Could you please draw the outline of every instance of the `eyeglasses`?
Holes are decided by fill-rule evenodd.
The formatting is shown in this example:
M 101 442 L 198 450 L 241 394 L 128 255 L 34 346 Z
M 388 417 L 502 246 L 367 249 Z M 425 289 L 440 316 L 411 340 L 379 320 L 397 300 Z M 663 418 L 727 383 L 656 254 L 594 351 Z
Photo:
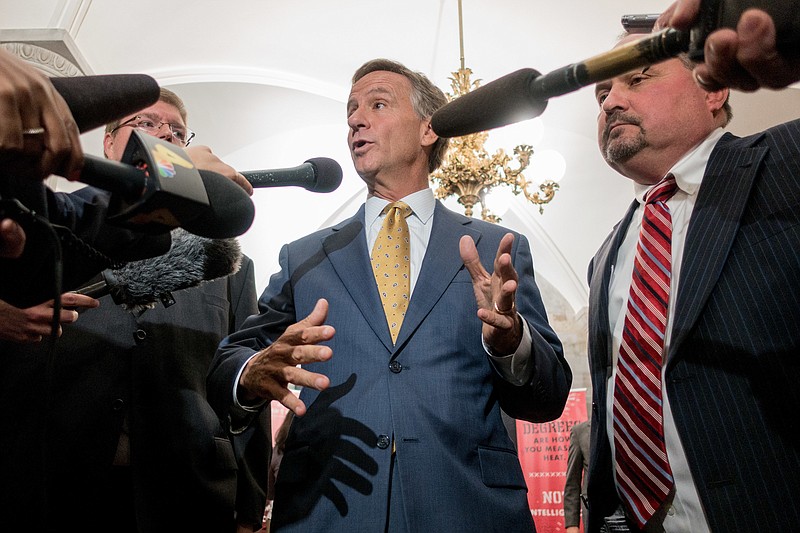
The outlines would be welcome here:
M 195 136 L 194 132 L 182 125 L 159 121 L 157 119 L 141 115 L 137 115 L 113 128 L 110 132 L 111 134 L 120 128 L 126 126 L 132 127 L 154 136 L 158 135 L 162 127 L 166 124 L 174 138 L 184 147 L 188 146 L 191 141 Z

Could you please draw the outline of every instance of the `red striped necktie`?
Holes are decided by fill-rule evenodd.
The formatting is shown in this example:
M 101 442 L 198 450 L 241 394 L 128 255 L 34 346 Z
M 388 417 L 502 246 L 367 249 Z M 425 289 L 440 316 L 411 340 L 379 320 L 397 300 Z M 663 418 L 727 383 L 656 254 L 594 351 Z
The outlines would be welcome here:
M 613 418 L 617 488 L 631 519 L 642 529 L 670 496 L 674 483 L 665 448 L 662 414 L 662 365 L 670 290 L 672 220 L 666 201 L 674 195 L 677 189 L 674 177 L 670 174 L 651 189 L 646 195 L 643 219 L 635 256 L 633 274 L 617 366 L 613 402 Z

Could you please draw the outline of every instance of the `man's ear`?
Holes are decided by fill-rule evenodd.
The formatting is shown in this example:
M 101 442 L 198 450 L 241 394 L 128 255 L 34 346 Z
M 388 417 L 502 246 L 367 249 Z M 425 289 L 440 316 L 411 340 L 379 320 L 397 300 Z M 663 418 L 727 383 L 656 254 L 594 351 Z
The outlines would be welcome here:
M 103 140 L 104 156 L 110 160 L 110 154 L 113 148 L 115 139 L 112 133 L 106 132 Z
M 722 109 L 729 96 L 729 88 L 724 88 L 717 91 L 709 92 L 706 95 L 706 102 L 710 110 L 715 114 Z
M 422 129 L 421 142 L 422 146 L 431 146 L 439 139 L 438 135 L 434 132 L 432 128 L 430 118 L 422 123 Z

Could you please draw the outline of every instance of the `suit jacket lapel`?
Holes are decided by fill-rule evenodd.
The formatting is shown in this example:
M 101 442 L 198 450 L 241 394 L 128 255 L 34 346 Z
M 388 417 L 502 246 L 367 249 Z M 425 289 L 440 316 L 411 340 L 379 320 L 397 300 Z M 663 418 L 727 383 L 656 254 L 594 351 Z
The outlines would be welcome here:
M 471 219 L 446 209 L 438 200 L 434 212 L 433 225 L 429 242 L 420 272 L 420 276 L 415 285 L 411 300 L 397 340 L 397 348 L 401 348 L 428 314 L 463 265 L 459 252 L 459 241 L 462 235 L 471 235 L 477 244 L 482 234 L 470 228 Z
M 738 230 L 761 161 L 767 153 L 767 147 L 753 147 L 731 146 L 736 138 L 727 133 L 719 142 L 711 154 L 692 215 L 687 234 L 676 304 L 678 311 L 675 315 L 667 364 L 671 364 L 672 355 L 676 352 L 695 323 L 721 273 Z
M 356 215 L 332 228 L 333 233 L 323 240 L 323 249 L 345 288 L 351 296 L 366 321 L 389 351 L 394 349 L 375 281 L 366 242 L 364 223 L 364 206 L 362 206 Z
M 630 206 L 626 214 L 592 260 L 592 267 L 590 283 L 590 308 L 597 310 L 592 312 L 589 334 L 593 346 L 602 346 L 605 354 L 604 359 L 607 377 L 609 376 L 612 368 L 612 346 L 609 319 L 609 290 L 610 282 L 616 263 L 618 250 L 622 243 L 626 234 L 634 213 L 638 207 L 638 201 L 634 200 Z

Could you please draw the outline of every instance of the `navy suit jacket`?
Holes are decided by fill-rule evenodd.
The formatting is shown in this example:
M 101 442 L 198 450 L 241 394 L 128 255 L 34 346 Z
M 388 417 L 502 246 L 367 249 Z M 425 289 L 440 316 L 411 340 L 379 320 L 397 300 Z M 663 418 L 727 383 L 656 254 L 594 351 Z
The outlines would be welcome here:
M 510 415 L 533 421 L 553 420 L 561 414 L 571 383 L 571 372 L 563 356 L 561 344 L 549 325 L 536 283 L 527 240 L 517 233 L 511 257 L 519 275 L 516 307 L 531 327 L 534 374 L 524 386 L 512 386 L 494 371 L 481 344 L 481 329 L 471 278 L 459 255 L 459 237 L 469 234 L 475 241 L 485 268 L 491 272 L 499 241 L 507 229 L 452 213 L 437 202 L 429 245 L 396 345 L 392 343 L 371 268 L 364 228 L 364 209 L 337 226 L 314 233 L 281 249 L 281 271 L 273 277 L 259 301 L 260 313 L 220 346 L 210 384 L 211 400 L 230 405 L 233 379 L 248 357 L 273 342 L 286 327 L 309 314 L 320 297 L 331 304 L 326 322 L 335 328 L 331 361 L 307 365 L 308 370 L 329 375 L 332 387 L 321 393 L 306 387 L 300 397 L 310 407 L 306 415 L 293 420 L 277 480 L 272 525 L 276 531 L 382 531 L 386 522 L 393 441 L 396 448 L 395 474 L 401 483 L 390 490 L 401 492 L 410 531 L 481 531 L 532 532 L 534 528 L 526 498 L 526 485 L 515 448 L 501 420 L 501 405 Z
M 666 361 L 664 386 L 711 531 L 795 530 L 800 522 L 800 448 L 798 416 L 800 409 L 800 191 L 800 121 L 794 121 L 741 140 L 729 133 L 722 137 L 711 154 L 688 229 L 671 342 Z M 618 249 L 636 206 L 636 202 L 602 246 L 590 266 L 589 350 L 593 387 L 592 452 L 588 487 L 590 532 L 598 531 L 603 517 L 611 514 L 618 504 L 613 482 L 610 445 L 606 429 L 607 381 L 612 372 L 611 337 L 608 314 L 608 286 Z

